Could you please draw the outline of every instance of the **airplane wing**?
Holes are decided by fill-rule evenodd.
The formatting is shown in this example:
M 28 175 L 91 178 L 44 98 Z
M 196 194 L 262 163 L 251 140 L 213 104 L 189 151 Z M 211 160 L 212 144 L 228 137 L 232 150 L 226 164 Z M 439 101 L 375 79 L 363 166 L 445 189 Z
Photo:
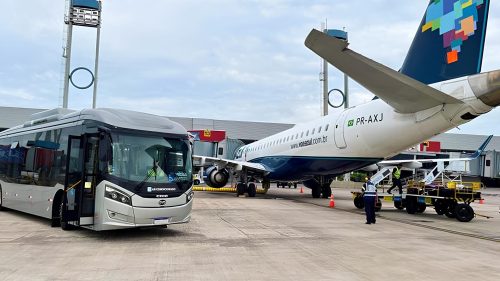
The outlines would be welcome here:
M 347 41 L 336 38 L 319 31 L 313 29 L 306 38 L 305 45 L 314 52 L 377 96 L 383 100 L 397 111 L 401 113 L 413 113 L 447 103 L 464 103 L 416 80 L 372 60 L 361 55 L 347 48 L 348 44 Z
M 242 161 L 231 160 L 219 158 L 202 156 L 193 155 L 193 165 L 195 166 L 204 167 L 213 165 L 217 165 L 220 168 L 230 168 L 236 171 L 240 171 L 244 168 L 250 171 L 261 173 L 266 176 L 271 171 L 261 164 Z
M 476 159 L 479 157 L 493 137 L 493 135 L 490 135 L 473 154 L 468 157 L 460 158 L 448 158 L 438 159 L 434 158 L 424 159 L 399 160 L 384 160 L 377 163 L 377 165 L 381 165 L 382 166 L 387 165 L 391 165 L 409 163 L 428 163 L 435 162 L 433 163 L 441 162 L 464 161 L 468 161 Z

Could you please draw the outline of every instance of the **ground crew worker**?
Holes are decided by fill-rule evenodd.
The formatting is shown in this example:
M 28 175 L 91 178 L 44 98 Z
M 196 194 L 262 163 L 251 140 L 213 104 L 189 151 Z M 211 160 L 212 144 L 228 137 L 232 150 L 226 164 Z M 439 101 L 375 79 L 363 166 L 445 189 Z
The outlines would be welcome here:
M 374 224 L 376 223 L 375 214 L 375 207 L 377 200 L 377 190 L 375 185 L 369 180 L 365 183 L 364 197 L 363 195 L 365 208 L 366 218 L 366 224 Z
M 162 177 L 166 175 L 165 174 L 161 168 L 159 166 L 157 161 L 156 161 L 152 168 L 149 169 L 147 173 L 147 177 L 150 178 L 150 177 L 154 177 L 156 181 L 157 176 L 158 177 Z
M 402 194 L 402 184 L 400 179 L 401 173 L 401 169 L 402 165 L 398 163 L 397 167 L 394 168 L 392 174 L 392 184 L 391 188 L 389 188 L 387 192 L 390 194 L 391 194 L 391 190 L 397 186 L 399 190 L 399 194 Z

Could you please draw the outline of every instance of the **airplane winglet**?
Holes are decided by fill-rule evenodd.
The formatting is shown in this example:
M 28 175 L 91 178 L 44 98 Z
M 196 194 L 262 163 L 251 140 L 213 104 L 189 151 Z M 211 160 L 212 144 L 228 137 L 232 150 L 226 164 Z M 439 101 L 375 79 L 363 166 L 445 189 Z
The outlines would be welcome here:
M 305 45 L 314 52 L 344 73 L 376 95 L 387 103 L 400 113 L 413 113 L 447 103 L 463 103 L 463 102 L 439 91 L 403 74 L 363 56 L 349 49 L 347 41 L 336 38 L 314 29 L 313 29 L 306 38 Z

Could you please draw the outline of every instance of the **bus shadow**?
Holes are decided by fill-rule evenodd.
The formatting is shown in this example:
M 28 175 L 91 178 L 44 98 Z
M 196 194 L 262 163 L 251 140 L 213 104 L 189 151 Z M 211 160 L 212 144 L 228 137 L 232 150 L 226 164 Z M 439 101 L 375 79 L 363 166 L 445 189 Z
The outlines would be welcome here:
M 135 241 L 145 239 L 149 241 L 154 240 L 158 240 L 178 238 L 190 238 L 188 239 L 203 237 L 203 235 L 195 234 L 184 230 L 161 227 L 146 227 L 142 228 L 137 228 L 116 230 L 112 230 L 97 232 L 91 230 L 81 229 L 89 233 L 87 234 L 97 240 L 106 241 Z

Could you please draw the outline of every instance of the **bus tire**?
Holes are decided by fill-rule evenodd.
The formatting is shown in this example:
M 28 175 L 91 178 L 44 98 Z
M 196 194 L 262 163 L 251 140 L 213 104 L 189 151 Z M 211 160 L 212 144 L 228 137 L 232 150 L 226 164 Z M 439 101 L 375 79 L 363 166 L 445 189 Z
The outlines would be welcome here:
M 57 192 L 55 196 L 54 195 L 52 210 L 51 227 L 57 227 L 61 226 L 61 218 L 60 216 L 62 212 L 61 207 L 62 209 L 62 191 L 58 191 L 60 192 Z
M 463 203 L 459 204 L 457 204 L 455 208 L 456 219 L 461 222 L 467 222 L 471 221 L 474 217 L 474 213 L 473 209 L 470 205 Z
M 0 211 L 4 210 L 3 209 L 3 192 L 1 186 L 0 188 Z
M 363 196 L 359 195 L 357 196 L 355 196 L 353 200 L 355 207 L 359 209 L 363 209 L 364 207 L 364 201 Z
M 63 212 L 63 204 L 61 199 L 60 209 L 59 207 L 60 214 L 59 212 L 60 222 L 60 226 L 62 230 L 66 231 L 74 229 L 74 227 L 67 222 L 62 220 L 63 216 L 62 214 Z
M 248 193 L 249 197 L 255 197 L 256 195 L 256 187 L 254 183 L 249 183 L 248 188 Z

